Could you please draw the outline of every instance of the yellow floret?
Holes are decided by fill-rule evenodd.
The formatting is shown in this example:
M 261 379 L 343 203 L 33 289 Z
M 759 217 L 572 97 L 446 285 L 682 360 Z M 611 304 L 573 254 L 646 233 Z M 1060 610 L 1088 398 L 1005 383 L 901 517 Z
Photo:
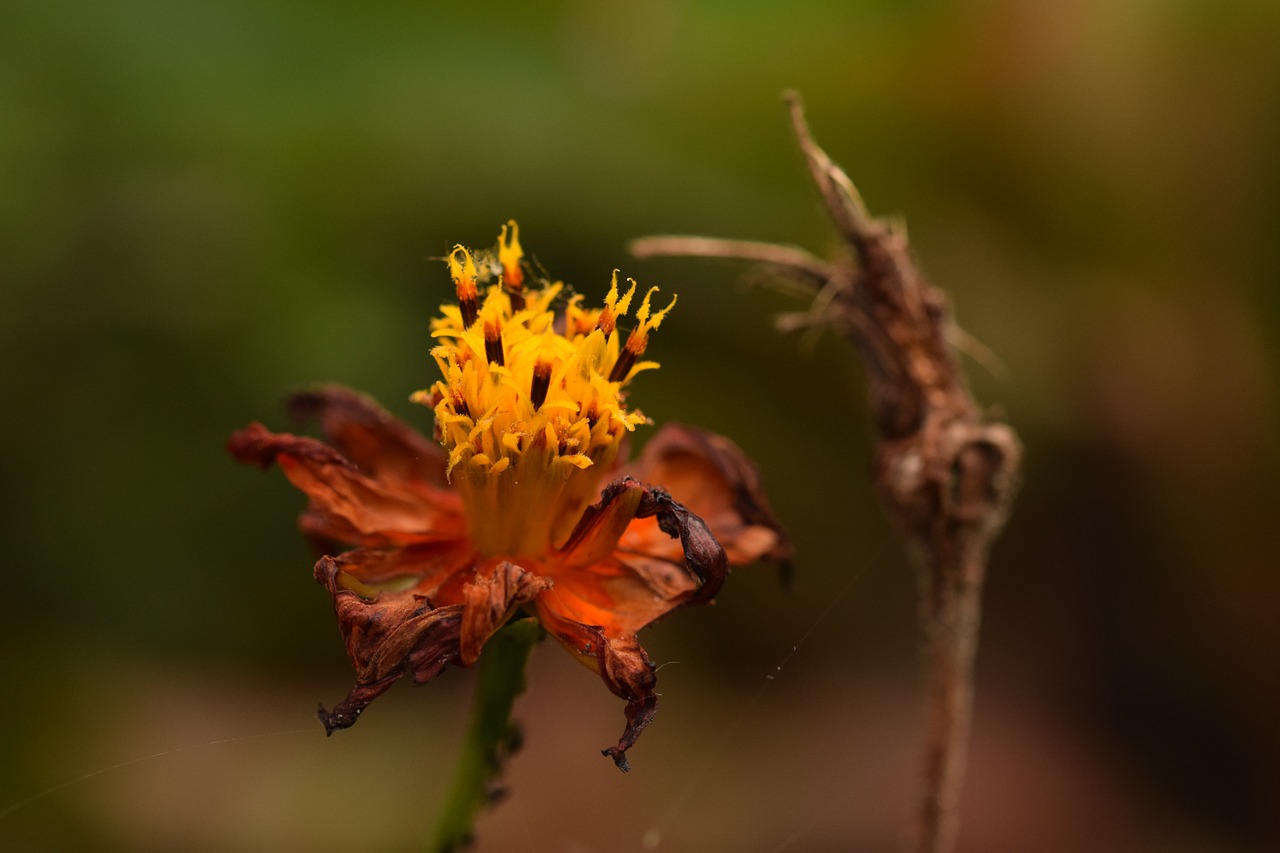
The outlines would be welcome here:
M 619 296 L 616 270 L 602 308 L 585 309 L 579 296 L 559 300 L 563 285 L 554 282 L 524 289 L 517 225 L 512 221 L 502 229 L 496 252 L 477 266 L 470 251 L 458 245 L 447 259 L 462 307 L 444 306 L 431 331 L 438 343 L 431 352 L 443 376 L 431 389 L 414 395 L 414 400 L 433 406 L 440 440 L 448 453 L 448 476 L 462 497 L 471 539 L 487 554 L 537 558 L 563 541 L 586 506 L 598 497 L 601 480 L 618 455 L 623 436 L 648 420 L 641 412 L 627 409 L 623 390 L 637 372 L 658 366 L 652 362 L 635 362 L 647 345 L 648 332 L 657 328 L 675 303 L 651 313 L 650 300 L 657 287 L 649 290 L 636 313 L 637 323 L 623 347 L 615 330 L 617 320 L 626 315 L 637 287 L 635 282 Z

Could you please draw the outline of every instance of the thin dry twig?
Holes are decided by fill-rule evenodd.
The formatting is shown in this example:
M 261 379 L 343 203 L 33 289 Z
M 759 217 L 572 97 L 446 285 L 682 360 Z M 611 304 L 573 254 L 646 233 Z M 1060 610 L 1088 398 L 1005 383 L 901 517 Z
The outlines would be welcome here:
M 1022 445 L 1011 427 L 985 418 L 969 392 L 949 342 L 954 327 L 944 295 L 925 281 L 911 258 L 904 232 L 870 216 L 850 179 L 812 139 L 797 95 L 789 92 L 786 97 L 799 145 L 831 219 L 846 243 L 846 251 L 828 263 L 796 247 L 695 237 L 651 237 L 634 242 L 631 249 L 639 256 L 690 256 L 732 258 L 763 263 L 780 274 L 808 285 L 826 301 L 801 324 L 820 321 L 837 329 L 856 345 L 867 374 L 871 413 L 880 435 L 874 454 L 873 473 L 878 492 L 921 577 L 921 620 L 930 668 L 923 796 L 918 815 L 916 849 L 924 853 L 945 853 L 954 849 L 973 698 L 973 676 L 981 609 L 981 592 L 991 545 L 1002 528 L 1017 489 Z

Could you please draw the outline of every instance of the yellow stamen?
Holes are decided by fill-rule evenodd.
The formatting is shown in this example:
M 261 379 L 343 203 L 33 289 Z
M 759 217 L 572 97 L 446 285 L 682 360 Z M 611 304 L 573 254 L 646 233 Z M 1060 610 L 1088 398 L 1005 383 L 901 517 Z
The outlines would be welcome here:
M 498 242 L 498 254 L 502 269 L 503 284 L 510 290 L 518 293 L 522 288 L 524 280 L 524 274 L 521 264 L 523 253 L 518 236 L 518 225 L 514 220 L 510 220 L 501 230 Z M 510 228 L 510 237 L 508 240 L 508 228 Z
M 476 268 L 470 252 L 458 244 L 448 256 L 447 260 L 455 286 L 464 327 L 470 327 L 477 318 Z M 464 261 L 457 260 L 460 254 Z
M 431 351 L 443 377 L 427 392 L 420 392 L 412 398 L 434 407 L 437 432 L 449 458 L 448 476 L 462 498 L 471 539 L 484 554 L 537 559 L 564 541 L 587 505 L 597 499 L 602 477 L 616 458 L 624 435 L 648 421 L 642 413 L 626 408 L 623 390 L 636 370 L 654 366 L 651 362 L 634 363 L 647 345 L 648 333 L 659 325 L 674 303 L 655 313 L 650 310 L 651 289 L 636 313 L 637 324 L 623 347 L 614 333 L 617 319 L 626 315 L 637 287 L 633 280 L 625 294 L 619 295 L 616 270 L 602 308 L 586 309 L 578 295 L 561 304 L 559 322 L 552 307 L 563 288 L 557 282 L 521 292 L 518 303 L 507 282 L 507 270 L 519 268 L 520 250 L 515 222 L 503 229 L 497 245 L 503 280 L 497 283 L 498 266 L 482 262 L 481 293 L 471 252 L 459 246 L 447 258 L 459 295 L 459 311 L 447 309 L 432 322 L 432 334 L 440 343 Z M 464 307 L 470 284 L 471 308 Z
M 606 338 L 611 337 L 616 325 L 616 319 L 626 314 L 637 286 L 635 280 L 629 279 L 631 286 L 624 296 L 619 299 L 617 282 L 618 270 L 614 269 L 612 275 L 610 291 L 606 297 L 604 306 L 601 310 L 595 327 L 603 332 Z
M 636 364 L 636 359 L 645 352 L 648 342 L 648 334 L 650 330 L 658 328 L 665 317 L 676 304 L 676 297 L 663 309 L 650 316 L 650 301 L 653 294 L 659 290 L 654 286 L 646 294 L 636 314 L 637 326 L 630 334 L 610 373 L 609 378 L 611 382 L 623 382 L 631 375 Z

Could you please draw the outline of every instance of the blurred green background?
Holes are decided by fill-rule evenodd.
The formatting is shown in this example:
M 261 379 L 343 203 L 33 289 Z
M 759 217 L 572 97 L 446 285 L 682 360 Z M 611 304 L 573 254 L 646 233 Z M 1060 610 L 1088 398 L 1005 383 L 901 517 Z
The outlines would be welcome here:
M 677 614 L 641 638 L 662 668 L 663 707 L 621 776 L 598 752 L 622 730 L 622 704 L 553 645 L 538 649 L 519 707 L 528 743 L 509 769 L 510 796 L 480 823 L 481 850 L 893 850 L 906 835 L 915 795 L 921 722 L 914 580 L 868 488 L 870 438 L 858 369 L 842 340 L 775 335 L 772 316 L 802 306 L 727 263 L 630 260 L 625 241 L 651 232 L 700 233 L 829 247 L 833 241 L 790 135 L 779 93 L 800 89 L 815 133 L 880 214 L 905 216 L 923 269 L 952 296 L 961 325 L 1007 364 L 1007 376 L 968 362 L 976 394 L 1012 421 L 1027 443 L 1025 489 L 992 563 L 961 846 L 963 851 L 1262 850 L 1280 846 L 1280 670 L 1276 363 L 1280 318 L 1280 6 L 1268 0 L 869 2 L 573 2 L 492 4 L 16 0 L 0 30 L 0 432 L 5 546 L 0 844 L 4 849 L 267 850 L 412 849 L 426 834 L 465 721 L 471 674 L 457 669 L 427 688 L 396 687 L 353 730 L 325 739 L 312 708 L 339 700 L 352 680 L 325 592 L 311 580 L 312 554 L 292 527 L 302 500 L 282 479 L 235 465 L 221 448 L 229 432 L 256 418 L 282 428 L 281 397 L 314 381 L 339 381 L 367 391 L 425 431 L 431 422 L 406 396 L 434 380 L 427 323 L 449 286 L 440 257 L 456 242 L 488 246 L 507 217 L 518 218 L 527 251 L 582 292 L 601 295 L 613 268 L 681 295 L 650 351 L 665 367 L 639 381 L 633 399 L 658 422 L 680 419 L 731 435 L 754 456 L 797 548 L 795 590 L 785 595 L 768 571 L 739 571 L 712 609 Z

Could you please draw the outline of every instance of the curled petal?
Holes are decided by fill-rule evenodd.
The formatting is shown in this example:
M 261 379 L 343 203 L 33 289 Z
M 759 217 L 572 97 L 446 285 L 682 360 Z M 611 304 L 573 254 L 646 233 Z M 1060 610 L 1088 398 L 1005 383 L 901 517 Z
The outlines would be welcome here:
M 613 553 L 621 536 L 635 516 L 648 487 L 628 477 L 614 481 L 605 487 L 598 502 L 587 507 L 562 547 L 556 562 L 567 567 L 589 567 Z
M 352 726 L 365 707 L 405 674 L 411 674 L 416 684 L 424 684 L 439 675 L 449 663 L 466 665 L 475 660 L 463 661 L 463 643 L 471 643 L 477 655 L 479 647 L 514 609 L 549 587 L 551 583 L 528 573 L 513 564 L 500 562 L 465 588 L 461 603 L 439 606 L 415 590 L 370 589 L 347 569 L 362 570 L 385 559 L 385 554 L 359 550 L 337 557 L 323 557 L 315 566 L 315 578 L 330 592 L 348 653 L 358 679 L 346 698 L 331 711 L 321 708 L 318 715 L 328 732 Z
M 621 615 L 627 611 L 627 599 L 633 595 L 652 600 L 657 595 L 663 606 L 642 625 L 627 626 L 633 631 L 684 602 L 709 602 L 720 589 L 729 570 L 724 552 L 704 522 L 664 491 L 625 477 L 608 485 L 601 493 L 601 500 L 588 508 L 546 571 L 566 590 Z M 656 526 L 659 535 L 679 542 L 675 555 L 661 554 L 669 565 L 680 565 L 697 583 L 696 592 L 686 585 L 681 588 L 670 576 L 669 566 L 656 573 L 651 570 L 660 564 L 644 555 L 629 563 L 620 548 L 620 538 L 635 525 Z M 642 582 L 644 589 L 610 583 L 617 576 L 616 567 L 631 569 L 632 579 Z M 597 622 L 609 628 L 609 621 Z
M 570 618 L 560 611 L 552 595 L 543 595 L 538 600 L 537 608 L 540 622 L 574 656 L 599 675 L 609 689 L 627 702 L 625 711 L 627 722 L 624 732 L 617 744 L 602 750 L 624 772 L 630 770 L 626 754 L 655 715 L 657 707 L 656 682 L 653 665 L 634 635 L 617 637 L 607 636 L 600 627 L 584 624 Z
M 551 580 L 533 574 L 513 563 L 501 560 L 488 571 L 478 571 L 473 581 L 463 589 L 464 608 L 460 635 L 460 663 L 465 666 L 471 666 L 479 656 L 482 647 L 492 634 L 505 623 L 519 606 L 533 600 L 540 593 L 552 586 Z
M 640 458 L 628 469 L 635 478 L 661 485 L 677 501 L 702 520 L 723 547 L 731 565 L 742 565 L 763 559 L 785 567 L 792 550 L 791 543 L 775 517 L 761 486 L 758 470 L 742 450 L 729 439 L 701 429 L 678 424 L 667 424 L 649 441 Z M 660 556 L 671 551 L 671 543 L 660 536 L 653 526 L 638 525 L 629 530 L 620 545 L 623 550 Z
M 357 681 L 347 697 L 331 711 L 320 708 L 318 716 L 328 733 L 353 725 L 366 706 L 406 673 L 412 673 L 416 683 L 425 683 L 440 674 L 447 664 L 458 659 L 463 604 L 434 608 L 424 596 L 409 592 L 393 593 L 382 591 L 369 601 L 347 586 L 341 560 L 325 556 L 315 566 L 315 577 L 331 594 L 349 657 L 356 671 Z
M 299 423 L 317 421 L 328 442 L 361 469 L 379 479 L 402 484 L 423 483 L 443 487 L 446 457 L 438 443 L 430 441 L 384 410 L 370 398 L 342 386 L 330 385 L 290 396 L 287 405 L 289 413 Z
M 728 573 L 728 561 L 724 550 L 705 522 L 661 489 L 650 489 L 636 512 L 636 518 L 656 518 L 659 529 L 672 538 L 678 538 L 682 546 L 686 567 L 700 582 L 700 586 L 688 600 L 692 603 L 706 603 L 713 599 L 722 586 Z
M 358 471 L 357 467 L 331 447 L 313 439 L 273 433 L 260 423 L 255 422 L 232 434 L 225 448 L 240 462 L 255 465 L 265 470 L 275 463 L 279 454 L 288 453 L 300 459 L 306 458 L 315 466 L 330 466 L 349 470 L 353 472 Z
M 541 623 L 577 658 L 600 676 L 612 692 L 626 700 L 627 727 L 618 743 L 604 751 L 624 772 L 628 767 L 625 755 L 655 714 L 657 706 L 653 666 L 636 639 L 635 631 L 683 604 L 709 601 L 720 589 L 729 568 L 723 551 L 703 521 L 660 489 L 649 487 L 628 477 L 613 482 L 603 490 L 600 501 L 587 509 L 561 549 L 540 569 L 557 584 L 537 597 L 537 607 Z M 652 525 L 679 543 L 679 557 L 671 560 L 614 553 L 620 535 L 636 523 Z
M 308 509 L 299 525 L 313 537 L 374 547 L 462 537 L 464 528 L 456 495 L 424 485 L 411 489 L 373 479 L 335 449 L 315 439 L 270 431 L 257 422 L 233 434 L 226 447 L 237 460 L 265 468 L 276 462 L 292 483 L 310 497 Z
M 436 605 L 463 603 L 461 590 L 471 577 L 477 558 L 473 548 L 464 540 L 415 543 L 403 548 L 372 549 L 362 548 L 346 552 L 332 559 L 340 570 L 339 584 L 366 599 L 373 599 L 380 591 L 407 592 L 431 599 Z

